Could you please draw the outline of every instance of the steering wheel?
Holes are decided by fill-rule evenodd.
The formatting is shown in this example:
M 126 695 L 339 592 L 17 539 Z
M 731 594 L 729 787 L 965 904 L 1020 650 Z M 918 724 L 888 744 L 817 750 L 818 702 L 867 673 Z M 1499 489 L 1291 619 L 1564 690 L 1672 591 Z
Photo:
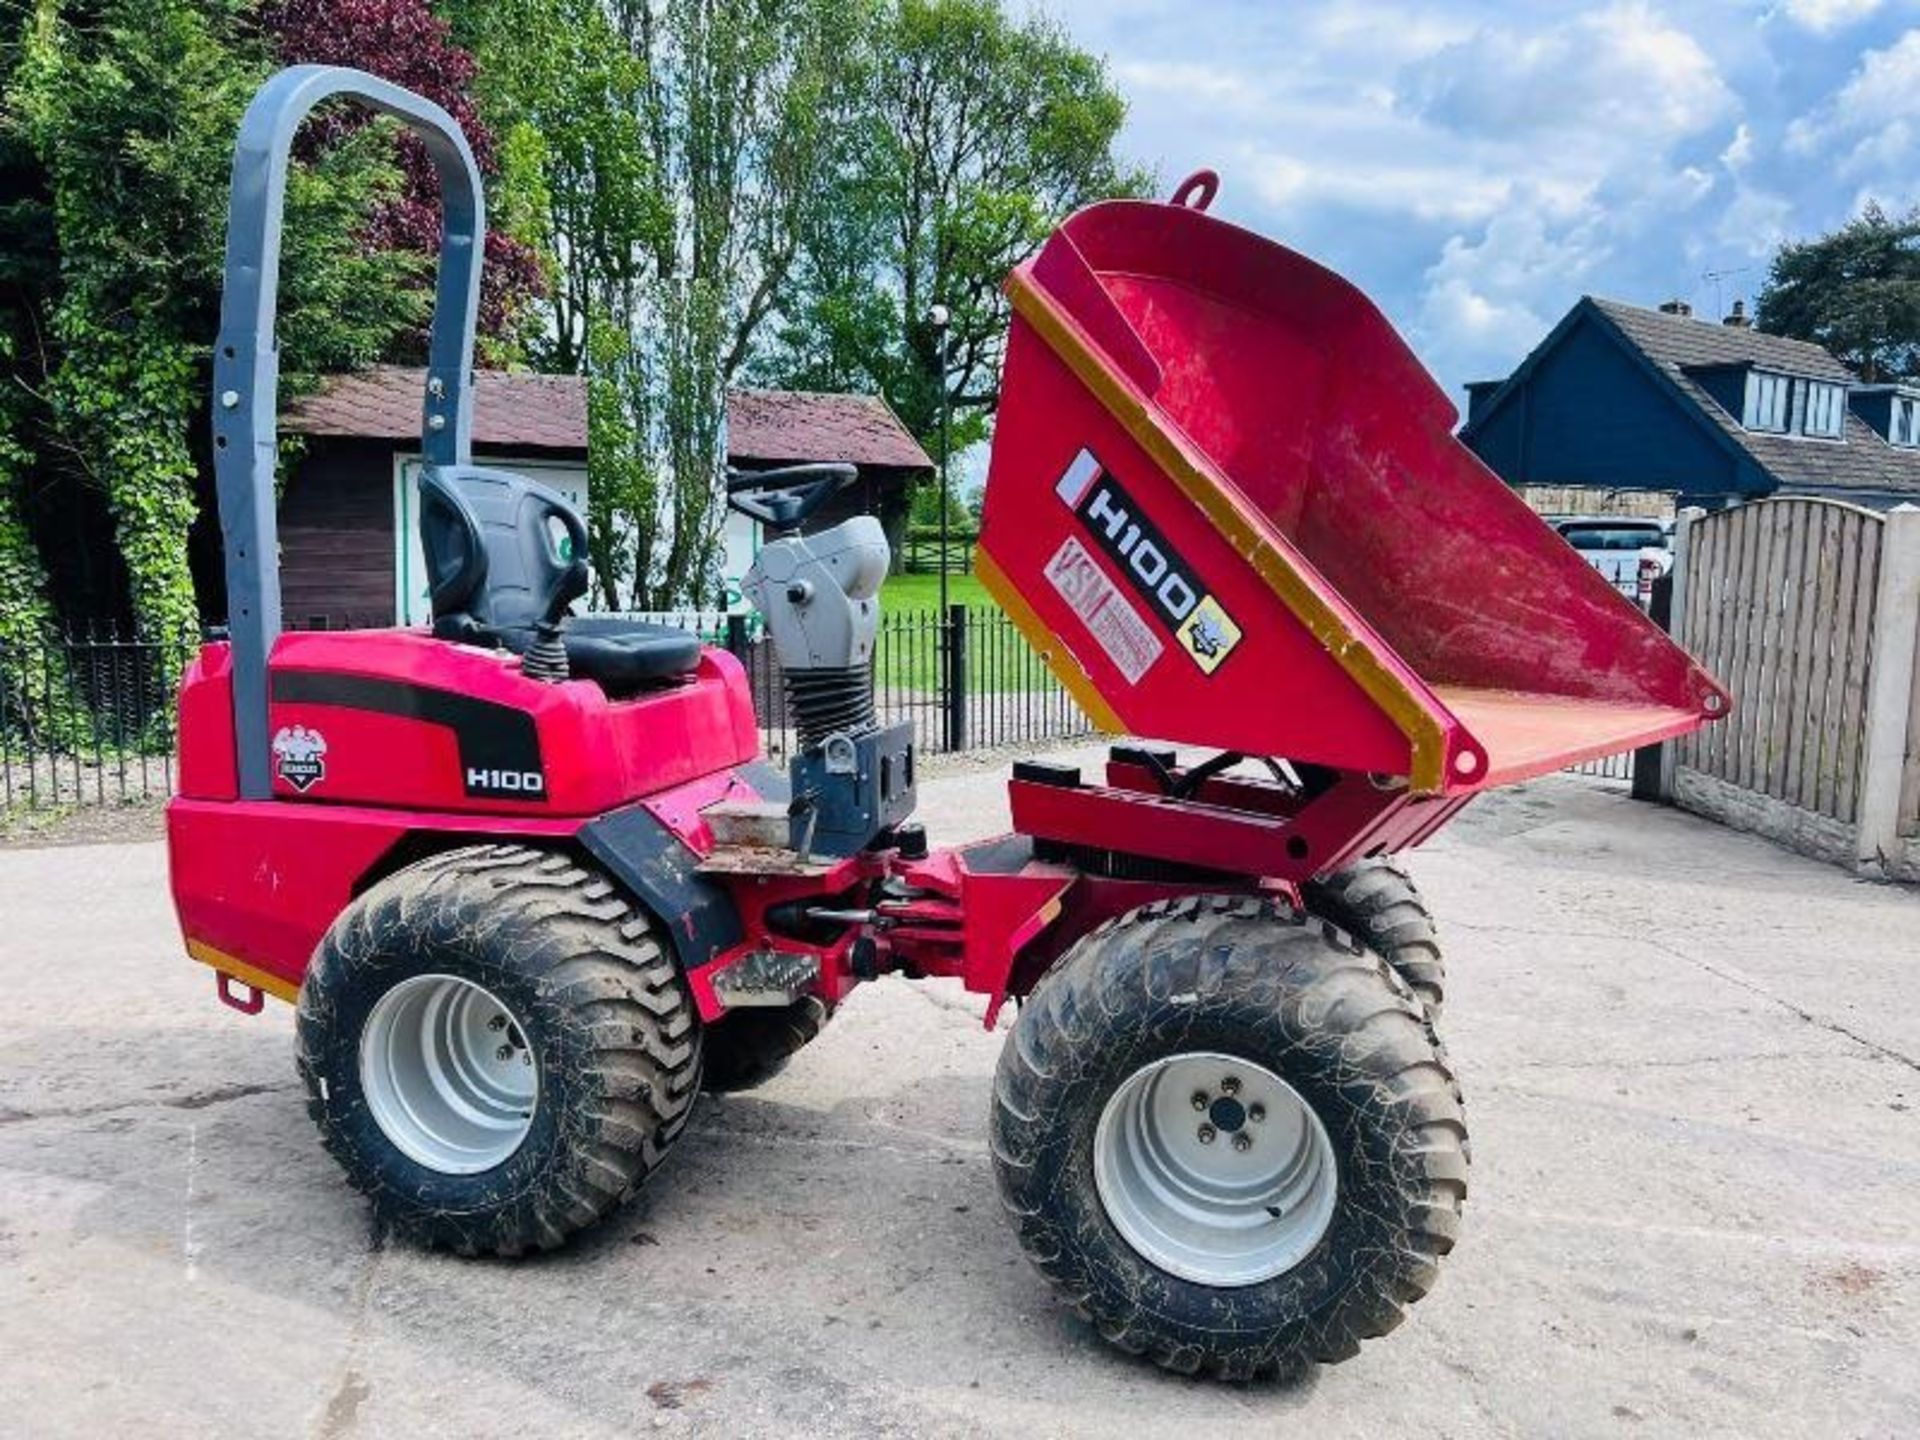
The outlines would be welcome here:
M 858 476 L 857 466 L 844 462 L 803 464 L 756 472 L 727 470 L 727 502 L 731 508 L 778 531 L 794 528 L 816 511 L 829 498 Z

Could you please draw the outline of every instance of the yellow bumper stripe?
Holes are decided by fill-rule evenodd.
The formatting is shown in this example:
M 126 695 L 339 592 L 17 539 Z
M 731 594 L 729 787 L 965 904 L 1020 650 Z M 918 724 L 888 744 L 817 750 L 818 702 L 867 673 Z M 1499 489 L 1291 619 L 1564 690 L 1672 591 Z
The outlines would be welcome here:
M 292 1004 L 297 1000 L 298 987 L 281 977 L 257 968 L 200 941 L 188 939 L 186 945 L 188 953 L 192 958 L 260 991 Z

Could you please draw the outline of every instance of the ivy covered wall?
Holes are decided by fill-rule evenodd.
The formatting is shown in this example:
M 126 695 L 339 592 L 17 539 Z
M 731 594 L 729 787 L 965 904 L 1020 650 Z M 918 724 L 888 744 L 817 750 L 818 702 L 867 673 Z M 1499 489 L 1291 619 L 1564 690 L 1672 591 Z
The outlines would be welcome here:
M 211 344 L 217 329 L 229 169 L 239 118 L 262 80 L 284 62 L 347 59 L 412 80 L 432 70 L 449 90 L 472 78 L 472 66 L 424 0 L 344 0 L 326 5 L 229 0 L 18 0 L 0 4 L 0 229 L 0 272 L 9 336 L 0 349 L 0 429 L 0 635 L 38 636 L 57 618 L 110 621 L 157 640 L 188 635 L 218 610 L 218 594 L 195 594 L 193 536 L 216 553 L 206 418 Z M 319 375 L 413 354 L 426 317 L 438 202 L 416 156 L 391 129 L 346 110 L 323 110 L 305 136 L 289 190 L 279 330 L 283 395 L 311 386 Z M 107 515 L 124 594 L 49 592 L 32 516 L 73 486 L 99 497 L 87 510 Z M 509 360 L 542 275 L 528 248 L 506 235 L 491 249 L 488 312 L 496 355 Z M 331 54 L 353 25 L 380 27 L 378 54 Z

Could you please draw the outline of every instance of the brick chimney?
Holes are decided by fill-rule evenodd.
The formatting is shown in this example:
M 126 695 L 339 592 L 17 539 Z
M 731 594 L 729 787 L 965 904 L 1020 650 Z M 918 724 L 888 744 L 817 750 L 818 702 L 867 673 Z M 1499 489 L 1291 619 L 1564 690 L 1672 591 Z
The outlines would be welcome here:
M 1750 328 L 1751 320 L 1746 312 L 1744 300 L 1737 299 L 1733 302 L 1731 311 L 1723 320 L 1723 325 L 1734 328 Z
M 1692 308 L 1689 302 L 1677 298 L 1666 301 L 1659 305 L 1658 310 L 1662 313 L 1682 317 L 1690 317 L 1692 313 Z

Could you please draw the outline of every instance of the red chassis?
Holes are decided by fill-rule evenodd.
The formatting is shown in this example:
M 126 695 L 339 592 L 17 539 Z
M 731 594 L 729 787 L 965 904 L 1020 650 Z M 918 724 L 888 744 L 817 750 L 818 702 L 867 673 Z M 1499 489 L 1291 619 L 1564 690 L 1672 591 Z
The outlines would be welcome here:
M 1047 766 L 1018 766 L 1010 788 L 1015 834 L 909 859 L 897 848 L 808 863 L 757 848 L 719 846 L 705 810 L 774 796 L 779 780 L 759 759 L 750 694 L 738 660 L 710 648 L 687 683 L 615 703 L 588 681 L 542 686 L 496 652 L 451 645 L 412 630 L 285 635 L 271 657 L 273 730 L 326 737 L 313 769 L 281 767 L 271 801 L 237 799 L 228 646 L 210 644 L 190 669 L 182 691 L 181 791 L 168 812 L 174 897 L 190 954 L 219 971 L 221 998 L 252 1013 L 265 993 L 292 1000 L 321 938 L 356 894 L 434 850 L 492 840 L 592 850 L 594 829 L 611 812 L 637 808 L 674 841 L 696 884 L 723 892 L 739 937 L 701 953 L 696 915 L 653 902 L 682 951 L 690 988 L 704 1021 L 727 1010 L 715 979 L 751 955 L 800 955 L 818 963 L 817 996 L 836 1006 L 860 980 L 889 972 L 954 977 L 989 1000 L 988 1024 L 1008 995 L 1020 996 L 1087 929 L 1152 900 L 1202 890 L 1293 895 L 1296 883 L 1354 858 L 1417 843 L 1465 801 L 1414 796 L 1402 785 L 1320 770 L 1268 781 L 1182 770 L 1154 752 L 1117 751 L 1100 786 Z M 475 768 L 542 776 L 538 791 L 510 801 L 471 795 Z M 1124 863 L 1112 837 L 1126 835 Z

